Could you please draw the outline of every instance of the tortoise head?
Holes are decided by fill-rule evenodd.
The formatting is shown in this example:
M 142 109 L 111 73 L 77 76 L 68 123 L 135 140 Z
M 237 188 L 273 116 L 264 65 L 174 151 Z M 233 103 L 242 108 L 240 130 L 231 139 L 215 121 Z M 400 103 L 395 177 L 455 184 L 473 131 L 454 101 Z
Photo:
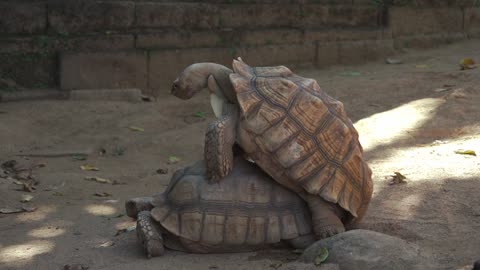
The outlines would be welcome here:
M 186 100 L 192 98 L 196 94 L 202 90 L 208 87 L 208 79 L 210 75 L 213 75 L 218 81 L 223 82 L 225 81 L 229 83 L 229 78 L 228 76 L 232 71 L 224 66 L 214 63 L 196 63 L 186 67 L 175 80 L 172 85 L 171 94 L 181 99 Z
M 204 67 L 203 63 L 197 63 L 189 66 L 176 78 L 172 85 L 171 92 L 175 97 L 186 100 L 191 98 L 203 89 L 207 87 L 207 82 L 208 76 L 204 70 L 207 67 Z

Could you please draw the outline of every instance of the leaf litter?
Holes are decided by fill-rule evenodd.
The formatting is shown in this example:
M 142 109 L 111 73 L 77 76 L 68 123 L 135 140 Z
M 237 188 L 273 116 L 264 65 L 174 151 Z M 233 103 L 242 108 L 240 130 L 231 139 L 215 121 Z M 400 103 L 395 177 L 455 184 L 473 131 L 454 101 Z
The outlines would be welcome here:
M 108 241 L 107 241 L 99 245 L 98 247 L 104 248 L 106 247 L 110 247 L 116 244 L 112 241 L 110 240 Z
M 124 185 L 127 183 L 116 181 L 118 180 L 111 180 L 106 178 L 96 177 L 92 177 L 88 176 L 84 178 L 84 180 L 97 182 L 100 183 L 104 184 L 119 185 Z
M 86 165 L 81 165 L 80 168 L 85 171 L 99 171 L 99 168 L 88 164 L 84 164 Z
M 136 228 L 135 224 L 134 226 L 132 226 L 125 228 L 117 230 L 116 234 L 113 236 L 117 236 L 122 234 L 125 233 L 134 231 Z
M 476 65 L 475 61 L 471 58 L 464 58 L 459 61 L 460 68 L 461 70 L 474 69 L 478 66 Z
M 35 197 L 29 194 L 25 194 L 21 196 L 21 198 L 20 202 L 28 202 L 33 201 L 31 200 Z
M 390 182 L 388 183 L 389 185 L 400 184 L 406 183 L 405 179 L 407 179 L 404 175 L 397 171 L 393 173 L 395 174 L 386 177 L 387 179 L 390 178 Z
M 460 149 L 453 152 L 457 154 L 466 155 L 477 156 L 475 151 L 473 150 L 468 150 Z
M 128 129 L 132 130 L 130 131 L 139 132 L 144 132 L 145 130 L 143 128 L 135 126 L 129 126 Z
M 23 186 L 21 189 L 16 189 L 19 191 L 32 192 L 37 189 L 35 188 L 40 182 L 36 180 L 33 174 L 33 170 L 47 166 L 43 163 L 34 164 L 29 166 L 20 166 L 16 160 L 9 160 L 2 163 L 0 167 L 2 170 L 2 177 L 12 181 L 15 184 Z
M 105 192 L 97 192 L 93 194 L 95 195 L 93 196 L 102 197 L 108 197 L 112 196 L 112 194 Z
M 194 116 L 200 118 L 205 118 L 205 112 L 201 111 L 199 111 L 195 113 Z
M 325 262 L 329 255 L 329 252 L 327 248 L 323 247 L 318 251 L 318 252 L 314 260 L 314 264 L 317 266 L 321 265 L 324 261 Z
M 173 156 L 169 156 L 168 158 L 168 162 L 169 164 L 173 164 L 178 163 L 181 159 L 179 157 Z
M 26 212 L 32 212 L 38 209 L 35 207 L 21 206 L 23 207 L 8 207 L 0 208 L 0 213 L 5 214 L 10 214 Z

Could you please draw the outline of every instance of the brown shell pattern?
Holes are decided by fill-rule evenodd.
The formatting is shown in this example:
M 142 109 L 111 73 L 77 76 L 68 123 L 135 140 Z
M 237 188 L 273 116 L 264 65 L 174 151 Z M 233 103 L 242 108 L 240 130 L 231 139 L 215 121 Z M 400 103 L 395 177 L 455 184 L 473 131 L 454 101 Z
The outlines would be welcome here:
M 151 212 L 153 218 L 172 234 L 194 241 L 213 245 L 220 244 L 228 246 L 253 245 L 277 243 L 281 240 L 287 240 L 312 233 L 311 228 L 311 218 L 307 207 L 302 199 L 298 195 L 279 185 L 259 169 L 241 158 L 237 158 L 233 172 L 217 184 L 208 184 L 205 175 L 191 175 L 187 172 L 182 176 L 173 178 L 165 193 L 154 200 L 154 207 Z
M 351 121 L 346 114 L 342 103 L 332 98 L 322 91 L 316 81 L 296 75 L 284 66 L 268 67 L 251 67 L 241 61 L 234 60 L 233 68 L 235 72 L 229 76 L 236 91 L 242 114 L 239 135 L 239 143 L 258 165 L 280 183 L 296 191 L 304 190 L 312 194 L 317 194 L 328 201 L 336 203 L 351 213 L 354 218 L 363 216 L 370 200 L 373 188 L 370 169 L 363 159 L 363 150 L 358 139 L 358 134 Z

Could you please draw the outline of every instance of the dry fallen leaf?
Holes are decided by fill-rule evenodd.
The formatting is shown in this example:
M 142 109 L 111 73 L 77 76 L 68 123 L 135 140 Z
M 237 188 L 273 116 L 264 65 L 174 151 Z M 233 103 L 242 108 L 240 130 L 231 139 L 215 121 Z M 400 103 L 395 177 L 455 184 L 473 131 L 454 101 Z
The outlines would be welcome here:
M 420 65 L 416 65 L 415 67 L 420 69 L 424 69 L 429 68 L 429 66 L 424 64 L 418 64 Z
M 361 73 L 356 71 L 348 71 L 340 73 L 340 77 L 341 76 L 356 77 L 361 76 Z
M 80 166 L 81 169 L 85 171 L 99 171 L 99 168 L 96 167 L 91 165 L 85 164 L 87 165 L 84 165 Z
M 433 90 L 435 92 L 443 92 L 451 90 L 453 88 L 438 88 Z
M 20 202 L 30 202 L 34 197 L 34 196 L 27 194 L 25 194 L 21 196 L 21 198 Z
M 180 161 L 181 159 L 178 157 L 174 156 L 170 156 L 168 159 L 168 163 L 170 164 L 174 164 Z
M 97 177 L 86 177 L 83 179 L 90 181 L 94 181 L 100 183 L 107 184 L 111 184 L 115 183 L 111 180 L 103 178 Z
M 114 245 L 114 242 L 112 241 L 107 241 L 99 245 L 99 247 L 110 247 Z
M 5 214 L 9 214 L 25 212 L 32 212 L 36 210 L 38 208 L 34 207 L 27 207 L 26 206 L 22 207 L 10 208 L 11 207 L 0 208 L 0 213 Z
M 106 192 L 97 192 L 93 195 L 99 197 L 107 197 L 112 196 L 112 195 Z
M 32 192 L 37 189 L 36 188 L 35 186 L 36 184 L 37 186 L 38 182 L 34 182 L 30 181 L 31 182 L 27 182 L 23 183 L 23 186 L 22 191 L 28 192 Z
M 81 161 L 87 160 L 87 156 L 85 155 L 74 155 L 76 156 L 72 156 L 72 160 Z
M 389 185 L 405 183 L 406 181 L 405 182 L 406 177 L 399 172 L 394 172 L 394 175 L 388 176 L 391 178 L 391 182 L 389 182 Z
M 195 113 L 194 116 L 200 118 L 205 118 L 205 112 L 199 111 Z
M 391 58 L 387 58 L 386 61 L 387 64 L 402 64 L 403 62 L 402 60 L 398 59 Z
M 465 150 L 462 149 L 454 151 L 456 154 L 469 155 L 476 156 L 476 152 L 472 150 Z
M 117 230 L 116 234 L 113 236 L 117 236 L 124 233 L 134 231 L 136 228 L 136 226 L 132 226 L 127 228 Z
M 317 255 L 314 260 L 314 264 L 317 266 L 324 262 L 328 257 L 329 255 L 328 249 L 324 247 L 322 247 L 319 251 Z
M 13 183 L 17 185 L 22 185 L 23 187 L 24 183 L 22 182 L 17 180 L 13 180 Z
M 128 128 L 132 131 L 139 132 L 143 132 L 144 130 L 144 129 L 139 127 L 133 126 L 129 126 Z
M 477 67 L 474 60 L 470 58 L 463 58 L 465 59 L 461 59 L 459 65 L 461 70 L 469 69 L 473 69 Z

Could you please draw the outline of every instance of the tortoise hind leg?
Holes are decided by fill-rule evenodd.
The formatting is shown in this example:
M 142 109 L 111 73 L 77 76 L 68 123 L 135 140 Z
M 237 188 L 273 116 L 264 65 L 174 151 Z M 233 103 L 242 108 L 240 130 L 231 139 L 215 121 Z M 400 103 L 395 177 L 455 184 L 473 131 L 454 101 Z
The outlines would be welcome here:
M 305 249 L 315 242 L 316 240 L 314 235 L 313 234 L 309 234 L 307 235 L 299 236 L 299 237 L 292 239 L 288 240 L 289 245 L 295 249 Z
M 346 213 L 341 207 L 334 203 L 331 203 L 326 201 L 317 195 L 308 195 L 306 199 L 308 205 L 312 215 L 313 230 L 317 239 L 321 239 L 329 237 L 340 233 L 345 232 L 345 227 L 342 221 Z
M 152 218 L 150 212 L 146 211 L 141 211 L 143 212 L 138 213 L 137 224 L 136 228 L 137 238 L 139 242 L 142 246 L 148 258 L 164 255 L 164 251 L 163 238 L 162 238 L 159 226 Z
M 231 104 L 226 105 L 222 117 L 209 125 L 205 139 L 205 148 L 204 155 L 206 163 L 208 180 L 211 182 L 218 182 L 232 171 L 233 167 L 233 147 L 235 140 L 237 121 L 237 110 L 235 105 Z

